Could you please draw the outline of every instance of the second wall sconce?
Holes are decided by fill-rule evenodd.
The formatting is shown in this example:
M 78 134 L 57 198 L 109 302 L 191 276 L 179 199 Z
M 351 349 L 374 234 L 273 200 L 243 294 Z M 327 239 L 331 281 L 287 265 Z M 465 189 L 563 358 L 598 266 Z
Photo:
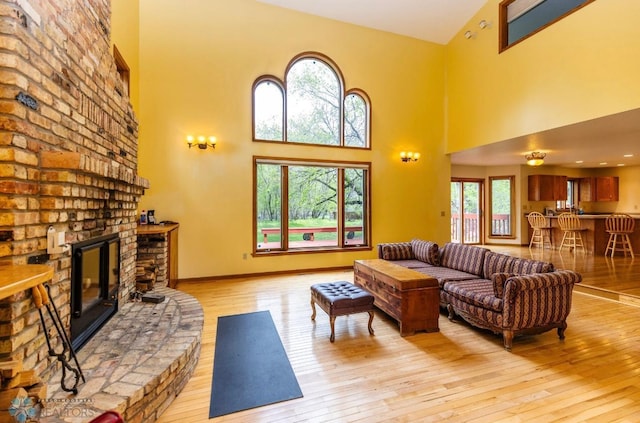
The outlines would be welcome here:
M 206 149 L 210 146 L 214 150 L 217 142 L 216 137 L 212 136 L 206 137 L 201 135 L 196 137 L 190 135 L 185 138 L 189 147 L 190 148 L 196 146 L 200 149 Z
M 400 155 L 401 161 L 406 162 L 418 161 L 420 157 L 420 153 L 416 152 L 404 152 L 404 151 L 400 153 Z

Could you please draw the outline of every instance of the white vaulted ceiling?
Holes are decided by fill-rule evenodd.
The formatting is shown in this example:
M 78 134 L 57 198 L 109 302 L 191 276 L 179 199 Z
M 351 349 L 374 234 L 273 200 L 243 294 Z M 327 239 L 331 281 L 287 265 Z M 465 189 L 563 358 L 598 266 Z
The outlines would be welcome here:
M 640 108 L 614 115 L 491 144 L 451 154 L 452 164 L 469 165 L 512 165 L 525 163 L 524 154 L 533 151 L 540 151 L 548 153 L 545 163 L 560 166 L 589 168 L 640 165 Z M 486 2 L 486 0 L 255 0 L 263 3 L 344 22 L 445 45 L 461 30 Z M 634 157 L 623 157 L 630 154 Z
M 452 38 L 486 2 L 486 0 L 257 0 L 261 2 L 314 15 L 371 28 L 407 36 L 440 44 L 447 44 Z

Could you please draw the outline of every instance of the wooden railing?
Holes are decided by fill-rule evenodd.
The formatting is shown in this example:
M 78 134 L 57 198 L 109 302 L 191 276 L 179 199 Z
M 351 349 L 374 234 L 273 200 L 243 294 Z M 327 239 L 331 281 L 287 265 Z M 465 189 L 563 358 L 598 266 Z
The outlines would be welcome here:
M 503 236 L 512 235 L 511 230 L 511 219 L 510 221 L 511 216 L 507 214 L 493 214 L 492 217 L 491 235 L 498 236 Z
M 476 213 L 465 213 L 462 222 L 458 214 L 452 214 L 451 221 L 451 242 L 476 243 L 481 243 L 481 233 L 480 216 Z M 491 221 L 491 235 L 510 235 L 511 227 L 510 215 L 504 214 L 493 214 Z M 463 229 L 464 233 L 460 234 Z
M 303 233 L 303 239 L 309 241 L 315 241 L 315 233 L 324 232 L 337 232 L 337 227 L 295 227 L 287 229 L 289 233 Z M 279 228 L 263 228 L 260 229 L 264 239 L 265 243 L 269 241 L 267 239 L 269 234 L 279 234 L 282 230 Z M 345 231 L 349 233 L 362 232 L 362 226 L 350 226 L 345 228 Z

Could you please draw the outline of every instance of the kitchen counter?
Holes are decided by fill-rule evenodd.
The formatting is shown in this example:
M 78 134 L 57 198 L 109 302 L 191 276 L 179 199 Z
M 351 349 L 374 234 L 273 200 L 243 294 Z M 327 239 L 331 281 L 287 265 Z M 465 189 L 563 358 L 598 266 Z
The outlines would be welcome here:
M 578 218 L 583 219 L 606 219 L 612 213 L 601 213 L 595 214 L 586 213 L 582 214 L 577 214 Z M 635 219 L 640 219 L 640 214 L 637 214 L 625 213 L 623 214 L 628 214 Z M 556 218 L 556 220 L 559 216 L 559 214 L 551 216 L 545 216 L 552 219 Z
M 585 229 L 582 233 L 582 236 L 586 251 L 592 254 L 604 255 L 608 241 L 609 235 L 605 229 L 605 218 L 611 214 L 606 214 L 588 214 L 576 215 L 580 218 L 581 226 Z M 553 216 L 546 216 L 550 225 L 551 239 L 552 246 L 557 249 L 561 244 L 563 233 L 558 224 L 558 215 Z M 630 214 L 636 221 L 635 230 L 630 236 L 631 243 L 634 251 L 640 251 L 640 215 L 636 214 Z M 529 225 L 529 241 L 533 231 Z

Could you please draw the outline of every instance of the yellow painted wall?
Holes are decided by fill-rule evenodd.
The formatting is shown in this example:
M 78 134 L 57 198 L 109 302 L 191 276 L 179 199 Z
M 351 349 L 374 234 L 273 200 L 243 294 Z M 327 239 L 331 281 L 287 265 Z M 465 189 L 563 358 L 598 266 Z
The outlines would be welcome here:
M 640 107 L 640 57 L 638 53 L 640 2 L 625 0 L 598 0 L 498 55 L 498 0 L 490 0 L 447 47 L 448 152 L 458 151 L 620 112 Z M 476 38 L 466 39 L 462 34 L 468 29 L 477 32 Z M 477 24 L 483 18 L 492 24 L 482 31 Z
M 291 255 L 252 258 L 252 156 L 257 155 L 284 156 L 372 161 L 372 224 L 373 244 L 421 237 L 442 243 L 449 239 L 449 197 L 437 193 L 449 193 L 450 162 L 444 152 L 444 47 L 426 42 L 307 15 L 267 5 L 251 0 L 193 0 L 186 2 L 171 0 L 140 0 L 140 175 L 150 179 L 151 187 L 142 199 L 141 208 L 156 210 L 157 219 L 179 221 L 179 278 L 186 278 L 346 266 L 352 265 L 354 259 L 375 257 L 375 251 Z M 282 78 L 287 64 L 297 53 L 316 51 L 327 55 L 337 63 L 344 75 L 347 89 L 355 87 L 366 90 L 372 102 L 372 150 L 362 151 L 306 146 L 292 146 L 251 142 L 251 85 L 259 75 L 272 74 Z M 184 139 L 187 134 L 216 135 L 219 145 L 215 151 L 188 150 Z M 422 159 L 416 163 L 401 163 L 398 157 L 401 150 L 421 151 Z
M 139 114 L 139 70 L 140 66 L 139 61 L 139 23 L 140 19 L 139 8 L 139 0 L 111 0 L 111 8 L 112 12 L 111 23 L 111 42 L 113 47 L 114 43 L 130 68 L 130 100 L 135 112 Z

